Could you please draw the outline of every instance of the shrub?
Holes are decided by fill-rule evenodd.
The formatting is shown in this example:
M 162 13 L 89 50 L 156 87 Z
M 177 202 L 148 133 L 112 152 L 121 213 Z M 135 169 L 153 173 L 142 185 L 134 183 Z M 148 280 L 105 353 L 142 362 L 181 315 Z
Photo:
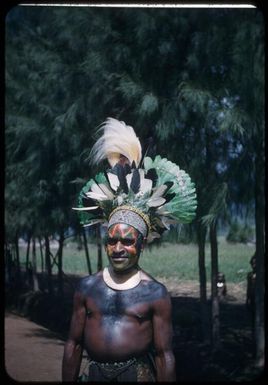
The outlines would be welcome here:
M 248 225 L 249 224 L 241 225 L 236 221 L 231 224 L 231 225 L 228 233 L 226 237 L 227 242 L 240 243 L 246 243 L 252 241 L 254 237 L 254 232 L 253 228 Z

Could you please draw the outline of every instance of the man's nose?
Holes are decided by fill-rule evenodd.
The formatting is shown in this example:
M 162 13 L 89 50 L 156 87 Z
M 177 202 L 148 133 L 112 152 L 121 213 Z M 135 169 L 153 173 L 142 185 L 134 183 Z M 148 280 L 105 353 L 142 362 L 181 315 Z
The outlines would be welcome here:
M 118 253 L 122 251 L 123 249 L 122 245 L 120 241 L 118 241 L 115 246 L 115 252 L 119 252 Z

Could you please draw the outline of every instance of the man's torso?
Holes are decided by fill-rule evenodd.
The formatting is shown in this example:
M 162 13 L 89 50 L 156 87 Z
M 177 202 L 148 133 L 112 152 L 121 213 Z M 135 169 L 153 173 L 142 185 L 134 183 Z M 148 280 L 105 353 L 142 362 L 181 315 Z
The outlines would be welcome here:
M 137 286 L 131 289 L 119 291 L 112 289 L 105 284 L 102 277 L 102 272 L 81 280 L 79 289 L 83 296 L 86 313 L 86 318 L 84 330 L 84 346 L 91 358 L 100 361 L 119 361 L 126 360 L 134 356 L 138 356 L 148 351 L 152 345 L 153 335 L 153 327 L 152 322 L 154 307 L 157 306 L 157 302 L 167 295 L 165 287 L 153 279 L 142 280 Z

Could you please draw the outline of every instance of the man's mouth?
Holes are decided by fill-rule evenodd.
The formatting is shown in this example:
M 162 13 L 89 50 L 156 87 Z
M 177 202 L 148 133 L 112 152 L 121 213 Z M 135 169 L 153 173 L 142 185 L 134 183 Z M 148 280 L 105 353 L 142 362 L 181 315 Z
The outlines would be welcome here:
M 124 260 L 128 259 L 128 257 L 123 255 L 119 255 L 119 256 L 117 255 L 113 255 L 112 257 L 113 261 L 120 262 L 120 261 L 124 261 Z

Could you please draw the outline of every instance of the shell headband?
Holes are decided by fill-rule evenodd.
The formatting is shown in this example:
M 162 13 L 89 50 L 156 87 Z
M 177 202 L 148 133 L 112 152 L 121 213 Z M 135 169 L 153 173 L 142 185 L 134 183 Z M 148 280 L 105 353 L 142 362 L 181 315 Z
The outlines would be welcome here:
M 164 231 L 170 228 L 170 224 L 181 223 L 189 223 L 194 219 L 197 205 L 195 186 L 186 172 L 170 161 L 157 155 L 154 160 L 148 156 L 144 158 L 141 166 L 142 155 L 140 142 L 132 127 L 122 122 L 109 117 L 100 127 L 102 134 L 91 150 L 91 163 L 99 163 L 106 158 L 111 166 L 108 170 L 99 173 L 85 184 L 78 197 L 78 205 L 74 209 L 79 211 L 80 223 L 84 226 L 89 226 L 98 223 L 107 223 L 109 228 L 114 223 L 125 223 L 134 227 L 150 242 L 155 238 L 159 238 Z
M 150 221 L 148 216 L 141 211 L 133 207 L 125 205 L 121 206 L 120 206 L 113 210 L 113 211 L 110 215 L 108 224 L 108 228 L 117 223 L 122 223 L 127 224 L 132 226 L 140 232 L 143 236 L 143 237 L 147 237 L 148 234 L 150 229 Z

